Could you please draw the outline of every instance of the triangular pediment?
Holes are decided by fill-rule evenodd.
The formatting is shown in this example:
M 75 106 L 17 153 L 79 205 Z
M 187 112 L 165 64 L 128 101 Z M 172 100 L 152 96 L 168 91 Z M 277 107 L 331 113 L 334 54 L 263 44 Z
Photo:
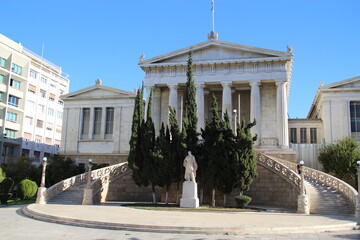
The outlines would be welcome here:
M 360 76 L 358 76 L 356 77 L 341 81 L 331 84 L 326 85 L 321 88 L 324 89 L 357 89 L 355 88 L 360 89 Z
M 60 97 L 64 100 L 81 99 L 98 99 L 119 98 L 135 98 L 136 94 L 136 93 L 126 91 L 101 85 L 97 85 L 86 88 L 73 92 L 67 94 Z
M 247 46 L 245 45 L 230 43 L 219 41 L 208 41 L 195 45 L 166 54 L 139 62 L 140 66 L 176 64 L 183 64 L 187 62 L 188 58 L 188 53 L 191 49 L 193 53 L 192 55 L 194 64 L 200 63 L 213 62 L 229 62 L 251 60 L 261 61 L 261 59 L 268 61 L 272 59 L 277 60 L 285 60 L 291 58 L 291 53 L 275 51 L 271 50 Z

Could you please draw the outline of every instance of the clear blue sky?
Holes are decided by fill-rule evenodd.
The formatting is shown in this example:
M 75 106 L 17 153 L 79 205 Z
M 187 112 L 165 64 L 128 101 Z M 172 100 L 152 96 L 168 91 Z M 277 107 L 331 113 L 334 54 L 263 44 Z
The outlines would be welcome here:
M 61 67 L 71 76 L 70 92 L 93 85 L 96 78 L 101 78 L 104 85 L 130 91 L 139 86 L 143 80 L 144 74 L 137 64 L 140 55 L 144 53 L 146 59 L 207 40 L 206 36 L 211 30 L 211 0 L 72 0 L 0 0 L 1 16 L 0 33 L 22 44 L 27 48 L 40 55 L 43 43 L 45 46 L 44 57 Z M 307 115 L 320 81 L 328 84 L 360 75 L 360 0 L 215 0 L 215 31 L 219 33 L 219 40 L 286 52 L 287 44 L 293 47 L 294 58 L 289 107 L 289 116 L 303 118 Z

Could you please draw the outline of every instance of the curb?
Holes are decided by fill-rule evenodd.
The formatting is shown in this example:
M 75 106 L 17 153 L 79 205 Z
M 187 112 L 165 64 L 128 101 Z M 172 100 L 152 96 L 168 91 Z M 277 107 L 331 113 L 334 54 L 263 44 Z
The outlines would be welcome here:
M 119 223 L 96 221 L 67 218 L 50 215 L 36 212 L 30 209 L 27 206 L 22 208 L 23 214 L 31 218 L 43 221 L 74 226 L 103 229 L 116 230 L 121 230 L 143 232 L 165 233 L 186 234 L 227 234 L 231 235 L 244 234 L 252 234 L 255 232 L 258 234 L 270 234 L 293 233 L 311 233 L 330 232 L 354 230 L 360 229 L 356 222 L 350 223 L 327 225 L 319 225 L 300 227 L 240 227 L 204 227 L 172 226 L 147 225 L 135 224 Z

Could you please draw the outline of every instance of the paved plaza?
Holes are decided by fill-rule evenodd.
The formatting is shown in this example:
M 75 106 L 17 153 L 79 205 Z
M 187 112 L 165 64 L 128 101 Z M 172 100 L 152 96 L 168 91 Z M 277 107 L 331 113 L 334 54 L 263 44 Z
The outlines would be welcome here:
M 68 218 L 76 218 L 83 226 L 73 226 L 36 220 L 25 216 L 22 211 L 23 206 L 9 206 L 0 208 L 0 240 L 36 239 L 41 240 L 73 239 L 80 240 L 102 240 L 123 239 L 132 240 L 155 239 L 192 239 L 197 240 L 220 239 L 360 239 L 360 230 L 349 230 L 350 225 L 355 223 L 354 218 L 350 217 L 312 215 L 308 216 L 298 214 L 286 213 L 248 213 L 244 214 L 226 213 L 206 214 L 202 213 L 166 212 L 130 209 L 119 207 L 100 206 L 52 205 L 28 205 L 34 211 L 53 211 L 51 216 L 63 219 Z M 243 224 L 243 231 L 247 228 L 250 232 L 239 233 L 205 234 L 166 233 L 162 232 L 144 232 L 124 230 L 113 230 L 84 227 L 86 222 L 99 222 L 111 219 L 116 223 L 121 219 L 129 223 L 136 222 L 132 225 L 142 225 L 148 222 L 155 226 L 168 225 L 176 226 L 175 219 L 176 214 L 178 218 L 178 226 L 192 224 L 203 225 L 203 228 L 219 225 L 224 227 L 239 224 Z M 327 230 L 323 229 L 317 231 L 315 227 L 328 228 Z M 292 229 L 284 229 L 284 226 L 292 227 Z M 271 225 L 274 230 L 269 229 Z M 282 232 L 278 230 L 282 227 Z M 308 227 L 312 225 L 313 229 Z

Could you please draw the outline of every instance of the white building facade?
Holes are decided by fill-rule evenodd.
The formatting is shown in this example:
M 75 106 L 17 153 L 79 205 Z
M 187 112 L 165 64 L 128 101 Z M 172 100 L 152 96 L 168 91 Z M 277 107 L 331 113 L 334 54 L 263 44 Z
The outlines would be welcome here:
M 216 96 L 221 112 L 227 112 L 233 119 L 232 112 L 236 110 L 238 118 L 249 122 L 256 118 L 257 124 L 252 130 L 258 137 L 255 147 L 260 150 L 285 152 L 289 147 L 288 132 L 287 104 L 291 77 L 293 56 L 289 47 L 287 52 L 282 52 L 225 42 L 217 40 L 217 36 L 212 34 L 207 41 L 156 57 L 145 60 L 142 56 L 139 65 L 145 73 L 144 83 L 148 97 L 151 89 L 153 89 L 153 118 L 156 130 L 160 128 L 162 122 L 168 123 L 168 106 L 175 107 L 178 119 L 181 124 L 184 107 L 184 92 L 187 79 L 186 74 L 188 54 L 192 50 L 193 70 L 196 89 L 196 99 L 198 115 L 198 130 L 205 127 L 205 123 L 210 117 L 210 108 L 212 100 L 212 93 Z
M 26 156 L 34 159 L 34 164 L 39 163 L 43 157 L 58 153 L 61 140 L 63 109 L 63 102 L 59 95 L 68 93 L 69 87 L 69 80 L 60 67 L 33 53 L 21 45 L 0 34 L 0 94 L 1 100 L 0 105 L 1 109 L 0 120 L 1 131 L 0 142 L 0 153 L 1 158 L 0 163 L 5 163 L 7 157 L 13 157 Z
M 78 163 L 85 163 L 90 159 L 97 163 L 109 164 L 113 164 L 126 161 L 129 151 L 129 142 L 131 135 L 132 119 L 136 93 L 130 92 L 108 87 L 102 85 L 101 80 L 96 80 L 96 85 L 67 94 L 61 97 L 64 101 L 64 109 L 63 134 L 60 153 L 75 160 Z

